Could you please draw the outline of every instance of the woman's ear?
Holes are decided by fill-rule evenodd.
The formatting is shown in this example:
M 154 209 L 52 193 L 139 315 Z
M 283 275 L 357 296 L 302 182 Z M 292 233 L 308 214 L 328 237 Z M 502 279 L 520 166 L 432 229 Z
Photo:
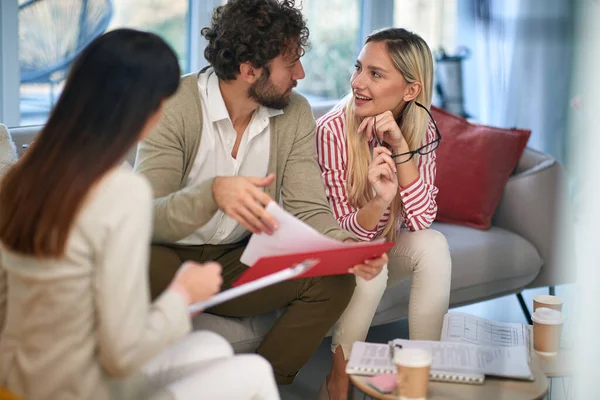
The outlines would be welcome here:
M 406 103 L 407 102 L 414 100 L 418 97 L 421 92 L 422 88 L 422 86 L 420 82 L 415 82 L 408 85 L 407 85 L 403 99 Z

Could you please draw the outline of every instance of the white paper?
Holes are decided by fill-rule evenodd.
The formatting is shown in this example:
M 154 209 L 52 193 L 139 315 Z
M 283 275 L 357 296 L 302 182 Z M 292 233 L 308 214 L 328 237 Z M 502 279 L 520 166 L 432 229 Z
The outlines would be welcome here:
M 387 373 L 396 373 L 396 368 L 392 360 L 391 346 L 387 344 L 362 342 L 357 340 L 352 346 L 349 360 L 346 366 L 346 371 L 348 374 L 367 375 L 373 375 Z
M 443 325 L 441 341 L 446 341 L 470 343 L 488 346 L 516 347 L 521 346 L 529 349 L 529 333 L 526 325 L 518 323 L 503 323 L 490 320 L 465 313 L 457 312 L 450 312 L 445 315 Z
M 188 307 L 189 312 L 193 313 L 204 310 L 232 299 L 288 279 L 293 278 L 302 274 L 318 263 L 318 260 L 310 259 L 296 265 L 277 272 L 231 289 L 223 291 L 203 302 L 195 303 Z
M 420 348 L 429 350 L 432 354 L 431 370 L 472 372 L 504 377 L 532 380 L 533 378 L 529 365 L 529 349 L 524 347 L 501 347 L 483 346 L 465 343 L 395 339 L 393 343 L 395 348 Z
M 242 263 L 252 267 L 260 258 L 264 257 L 289 254 L 310 251 L 331 250 L 360 245 L 359 243 L 344 243 L 330 238 L 321 234 L 311 227 L 285 211 L 276 202 L 270 202 L 265 209 L 269 213 L 278 221 L 279 228 L 271 235 L 265 233 L 257 234 L 253 234 L 240 259 Z M 379 241 L 365 242 L 365 245 L 371 245 L 375 242 L 383 242 L 383 239 Z

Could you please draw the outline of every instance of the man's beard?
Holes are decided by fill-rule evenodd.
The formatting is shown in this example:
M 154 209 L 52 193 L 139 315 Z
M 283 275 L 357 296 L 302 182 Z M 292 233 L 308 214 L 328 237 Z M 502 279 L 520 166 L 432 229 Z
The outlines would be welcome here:
M 262 106 L 280 110 L 284 108 L 289 104 L 290 98 L 289 94 L 285 93 L 280 93 L 278 88 L 270 79 L 270 71 L 265 67 L 263 73 L 259 79 L 251 85 L 248 91 L 249 96 Z

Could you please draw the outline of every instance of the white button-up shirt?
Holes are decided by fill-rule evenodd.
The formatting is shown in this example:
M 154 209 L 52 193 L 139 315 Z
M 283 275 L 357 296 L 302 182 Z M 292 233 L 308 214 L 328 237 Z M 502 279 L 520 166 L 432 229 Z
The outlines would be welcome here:
M 203 73 L 199 74 L 198 82 L 203 118 L 201 139 L 197 155 L 187 180 L 186 186 L 192 186 L 217 176 L 251 176 L 262 177 L 266 176 L 268 169 L 270 142 L 270 128 L 269 119 L 274 116 L 283 114 L 283 111 L 260 106 L 254 113 L 241 139 L 236 158 L 231 155 L 237 135 L 227 110 L 220 90 L 218 78 L 211 67 Z M 234 220 L 219 210 L 210 221 L 192 234 L 177 243 L 189 245 L 220 244 L 236 243 L 249 235 L 248 231 Z

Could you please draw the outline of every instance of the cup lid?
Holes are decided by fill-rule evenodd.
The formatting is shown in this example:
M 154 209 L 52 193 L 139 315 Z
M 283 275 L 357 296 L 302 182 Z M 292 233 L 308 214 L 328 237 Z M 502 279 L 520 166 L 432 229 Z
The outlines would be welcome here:
M 402 348 L 404 349 L 399 349 L 394 352 L 394 361 L 396 365 L 400 365 L 408 367 L 422 367 L 429 366 L 432 361 L 432 355 L 430 351 L 425 349 L 417 348 Z
M 556 305 L 563 304 L 563 299 L 557 296 L 549 295 L 535 295 L 533 299 L 538 302 L 541 303 L 551 304 Z
M 532 321 L 542 324 L 559 324 L 563 323 L 564 319 L 560 311 L 544 307 L 537 308 L 532 317 Z

